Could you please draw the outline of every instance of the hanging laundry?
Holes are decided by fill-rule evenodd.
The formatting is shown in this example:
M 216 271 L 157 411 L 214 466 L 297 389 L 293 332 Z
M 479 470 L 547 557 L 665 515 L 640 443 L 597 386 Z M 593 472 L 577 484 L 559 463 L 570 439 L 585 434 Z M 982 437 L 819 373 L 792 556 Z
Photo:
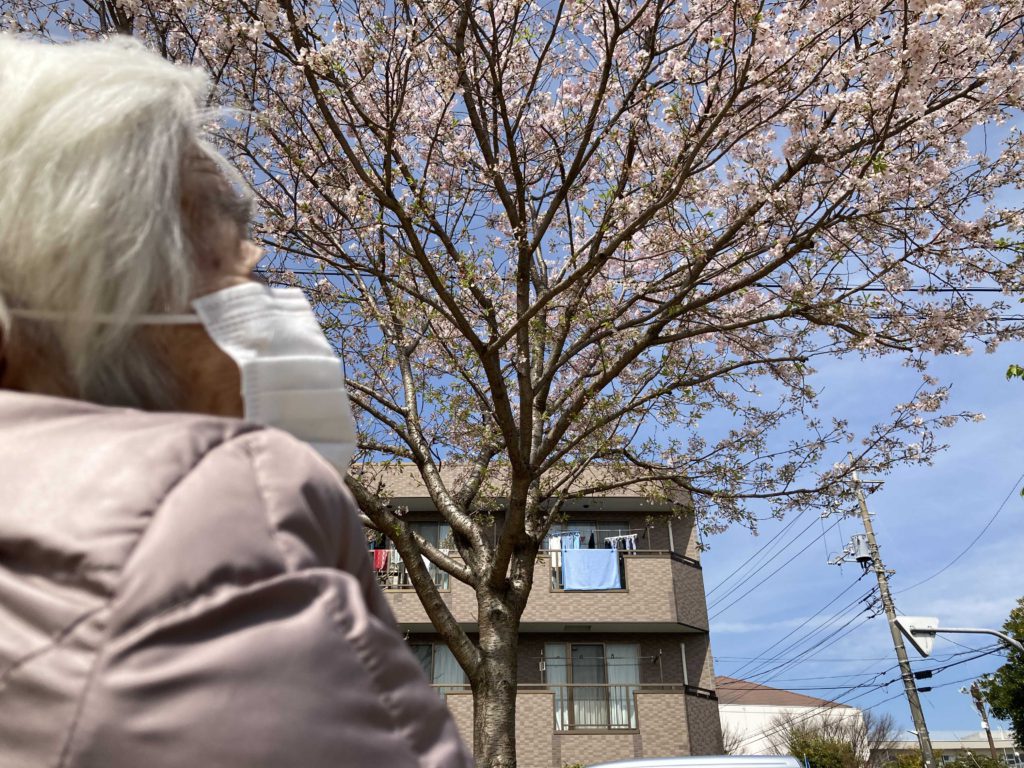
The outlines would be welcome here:
M 550 552 L 551 564 L 552 569 L 560 567 L 561 561 L 561 538 L 558 536 L 551 536 L 548 540 L 548 548 Z
M 587 549 L 574 550 L 563 549 L 563 590 L 570 591 L 621 589 L 621 579 L 619 569 L 619 553 L 612 549 Z
M 596 543 L 595 533 L 591 532 L 588 543 L 588 549 L 595 549 Z
M 375 571 L 382 571 L 386 569 L 388 564 L 390 551 L 386 549 L 375 549 L 373 552 L 373 564 Z
M 605 537 L 605 546 L 616 550 L 635 551 L 637 548 L 636 544 L 637 534 L 628 534 L 626 535 L 620 535 Z

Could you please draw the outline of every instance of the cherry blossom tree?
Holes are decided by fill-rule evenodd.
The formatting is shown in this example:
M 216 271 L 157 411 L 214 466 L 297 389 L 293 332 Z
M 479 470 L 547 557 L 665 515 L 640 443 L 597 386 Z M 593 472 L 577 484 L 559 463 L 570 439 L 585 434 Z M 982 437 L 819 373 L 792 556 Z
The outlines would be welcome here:
M 1020 132 L 1005 125 L 1021 107 L 1022 0 L 344 0 L 206 0 L 129 0 L 64 3 L 8 0 L 2 26 L 59 38 L 118 32 L 137 35 L 172 60 L 204 66 L 217 84 L 210 103 L 237 108 L 217 133 L 251 177 L 264 211 L 259 228 L 274 276 L 308 287 L 345 359 L 359 426 L 363 464 L 347 478 L 369 525 L 391 537 L 432 622 L 466 672 L 474 694 L 474 748 L 481 766 L 514 767 L 517 629 L 532 587 L 537 554 L 567 497 L 621 489 L 687 500 L 704 531 L 751 519 L 752 503 L 780 514 L 845 498 L 850 468 L 881 474 L 904 462 L 927 462 L 937 448 L 935 429 L 971 415 L 946 410 L 946 390 L 926 374 L 929 359 L 1018 336 L 1019 328 L 998 321 L 1005 303 L 969 291 L 977 284 L 1020 287 L 1017 236 L 1024 218 L 998 201 L 1020 178 L 1024 156 Z M 841 415 L 818 413 L 813 364 L 823 357 L 855 361 L 897 355 L 925 377 L 920 390 L 901 404 L 892 392 L 892 418 L 856 436 Z M 452 532 L 457 553 L 447 553 L 413 532 L 389 500 L 387 467 L 411 461 Z M 476 590 L 480 633 L 472 638 L 457 625 L 420 557 Z

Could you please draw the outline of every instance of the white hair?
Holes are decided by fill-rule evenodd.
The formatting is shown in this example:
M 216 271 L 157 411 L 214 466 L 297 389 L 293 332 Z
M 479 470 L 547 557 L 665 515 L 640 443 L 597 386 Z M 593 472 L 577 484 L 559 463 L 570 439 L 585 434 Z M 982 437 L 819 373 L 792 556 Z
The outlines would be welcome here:
M 189 152 L 220 160 L 201 134 L 210 82 L 202 70 L 172 65 L 134 40 L 121 38 L 57 45 L 0 35 L 0 344 L 16 339 L 50 349 L 79 397 L 97 402 L 148 408 L 174 408 L 173 378 L 160 364 L 132 319 L 144 313 L 185 311 L 193 288 L 195 243 L 202 238 L 183 211 L 184 165 Z M 7 310 L 17 307 L 61 311 L 68 320 L 54 323 L 20 319 Z M 113 321 L 99 322 L 99 315 L 114 316 Z

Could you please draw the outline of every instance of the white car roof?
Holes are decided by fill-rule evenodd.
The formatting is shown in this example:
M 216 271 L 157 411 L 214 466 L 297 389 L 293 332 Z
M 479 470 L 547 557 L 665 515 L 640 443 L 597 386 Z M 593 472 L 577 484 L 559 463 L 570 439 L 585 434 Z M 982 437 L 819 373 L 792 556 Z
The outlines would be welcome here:
M 800 761 L 791 756 L 715 755 L 717 756 L 687 756 L 660 758 L 642 758 L 603 763 L 590 766 L 589 768 L 802 768 Z

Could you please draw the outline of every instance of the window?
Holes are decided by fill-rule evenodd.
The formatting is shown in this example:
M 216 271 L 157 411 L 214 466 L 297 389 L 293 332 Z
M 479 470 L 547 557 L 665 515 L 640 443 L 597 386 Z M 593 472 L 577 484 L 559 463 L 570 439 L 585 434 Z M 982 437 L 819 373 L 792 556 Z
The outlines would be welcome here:
M 639 646 L 631 643 L 546 643 L 544 653 L 546 684 L 555 692 L 555 730 L 590 729 L 633 729 L 637 727 L 634 693 L 639 685 Z
M 437 687 L 443 699 L 445 692 L 462 689 L 468 682 L 467 677 L 449 648 L 443 643 L 414 643 L 409 646 L 419 662 L 431 684 Z

